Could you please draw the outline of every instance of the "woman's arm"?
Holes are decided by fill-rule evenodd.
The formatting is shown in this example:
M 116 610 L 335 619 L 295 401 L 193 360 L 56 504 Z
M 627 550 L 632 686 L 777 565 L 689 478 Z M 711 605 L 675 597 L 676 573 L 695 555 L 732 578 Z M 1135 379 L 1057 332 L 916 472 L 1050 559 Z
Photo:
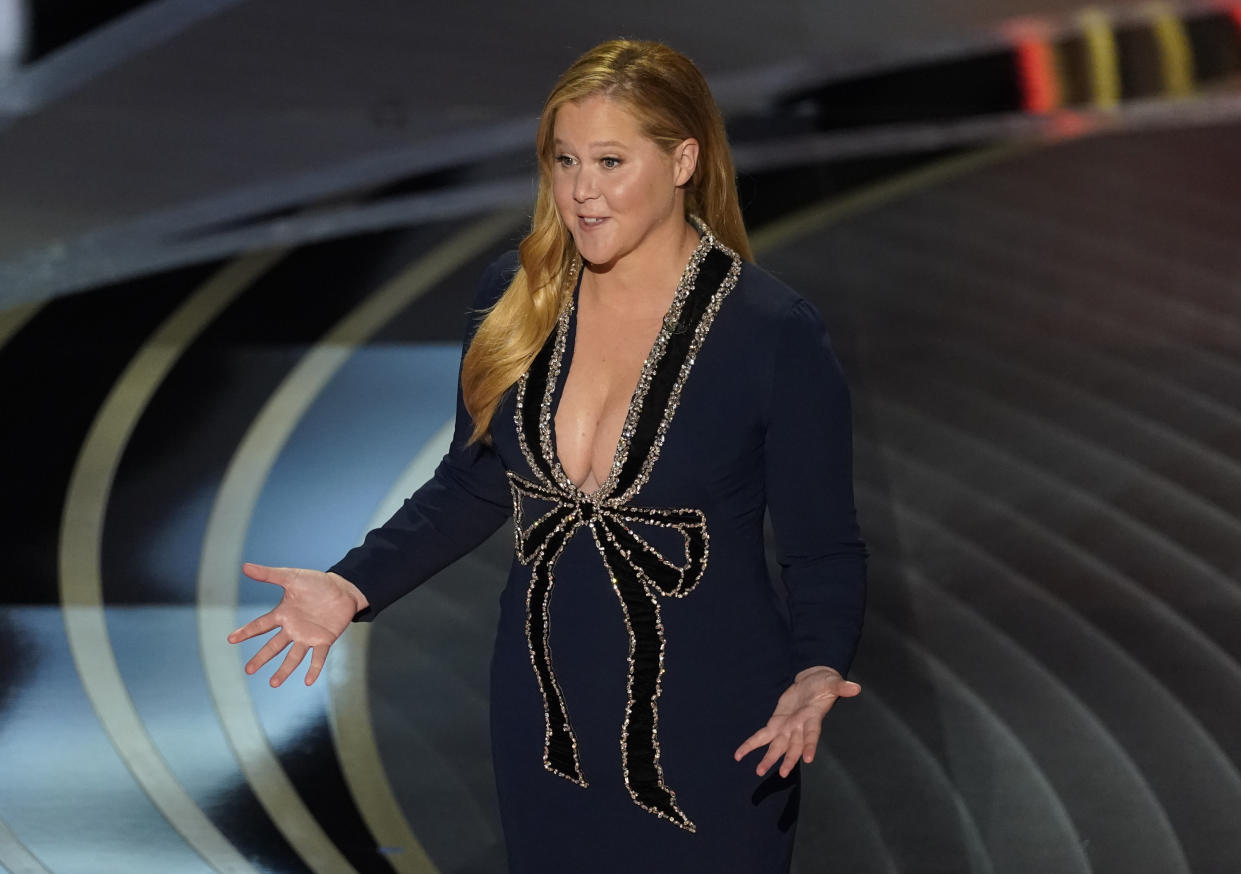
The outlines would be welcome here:
M 493 448 L 481 443 L 465 446 L 474 425 L 465 407 L 458 377 L 455 427 L 451 445 L 431 479 L 416 491 L 384 525 L 369 532 L 361 545 L 351 550 L 329 570 L 352 582 L 362 593 L 369 604 L 354 617 L 364 622 L 373 619 L 380 611 L 486 540 L 512 513 L 511 496 L 502 463 Z M 517 265 L 515 252 L 491 264 L 477 287 L 463 345 L 463 356 L 481 319 L 478 311 L 491 305 L 503 293 Z
M 859 641 L 865 604 L 867 551 L 860 535 L 854 500 L 850 393 L 819 312 L 808 302 L 799 298 L 786 315 L 774 365 L 771 406 L 765 444 L 766 492 L 781 573 L 787 592 L 793 639 L 793 673 L 798 673 L 812 666 L 827 666 L 846 677 Z
M 379 611 L 482 542 L 511 514 L 511 501 L 502 464 L 492 448 L 479 444 L 464 446 L 473 425 L 464 407 L 459 378 L 454 439 L 431 479 L 416 491 L 386 524 L 375 530 L 327 572 L 297 568 L 275 568 L 247 563 L 242 570 L 253 579 L 278 585 L 284 590 L 277 606 L 229 634 L 231 644 L 273 631 L 277 631 L 245 665 L 250 675 L 287 648 L 288 652 L 269 683 L 279 687 L 310 652 L 312 660 L 304 682 L 311 685 L 321 672 L 330 648 L 353 620 L 371 620 Z M 503 291 L 516 264 L 515 256 L 492 263 L 479 284 L 465 337 L 466 348 L 479 321 L 478 309 L 489 306 Z
M 766 495 L 791 617 L 793 684 L 782 694 L 768 723 L 743 742 L 734 754 L 737 760 L 765 744 L 769 748 L 755 770 L 761 776 L 783 755 L 780 774 L 786 777 L 799 760 L 812 761 L 820 734 L 822 720 L 838 698 L 858 695 L 862 687 L 844 679 L 855 654 L 861 631 L 866 589 L 865 549 L 857 523 L 853 487 L 850 394 L 819 313 L 808 301 L 798 298 L 786 314 L 776 349 L 765 443 Z

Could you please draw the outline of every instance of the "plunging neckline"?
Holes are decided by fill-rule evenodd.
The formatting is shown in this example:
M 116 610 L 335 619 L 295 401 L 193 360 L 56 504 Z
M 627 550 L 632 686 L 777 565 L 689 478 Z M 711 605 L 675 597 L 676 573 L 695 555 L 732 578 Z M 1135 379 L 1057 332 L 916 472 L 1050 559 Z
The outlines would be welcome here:
M 613 510 L 628 505 L 646 484 L 656 464 L 694 363 L 722 302 L 739 280 L 742 263 L 736 252 L 721 243 L 701 220 L 691 215 L 690 222 L 701 236 L 688 262 L 629 401 L 625 419 L 608 475 L 598 488 L 588 493 L 569 479 L 556 453 L 555 419 L 567 380 L 566 350 L 577 343 L 575 314 L 580 284 L 579 264 L 573 264 L 566 282 L 574 287 L 565 298 L 551 332 L 526 372 L 519 378 L 514 415 L 519 447 L 539 485 L 526 481 L 512 471 L 507 472 L 514 490 L 529 489 L 546 499 Z M 593 518 L 589 509 L 583 509 L 581 518 Z
M 673 501 L 662 491 L 652 504 L 634 502 L 652 475 L 691 372 L 723 301 L 739 282 L 742 265 L 739 255 L 719 242 L 701 220 L 690 218 L 701 237 L 687 264 L 633 390 L 607 478 L 589 494 L 570 481 L 557 455 L 555 420 L 576 349 L 576 311 L 581 283 L 578 265 L 572 265 L 556 323 L 518 382 L 513 416 L 518 445 L 533 478 L 512 467 L 505 471 L 513 497 L 515 556 L 531 570 L 526 599 L 526 639 L 542 697 L 546 726 L 543 760 L 545 769 L 583 787 L 587 786 L 564 698 L 553 669 L 549 644 L 549 607 L 557 563 L 567 543 L 585 528 L 622 603 L 632 653 L 627 684 L 627 715 L 620 737 L 627 790 L 638 807 L 694 831 L 659 770 L 656 701 L 664 647 L 657 597 L 685 597 L 699 582 L 707 564 L 709 543 L 705 510 Z M 680 533 L 683 550 L 664 551 L 661 541 L 649 542 L 641 532 L 658 528 Z
M 637 381 L 631 393 L 622 427 L 612 454 L 608 472 L 594 491 L 586 492 L 569 477 L 560 459 L 556 420 L 564 390 L 574 361 L 581 285 L 586 271 L 584 264 L 580 269 L 568 305 L 565 345 L 560 361 L 556 362 L 558 371 L 551 403 L 551 426 L 549 430 L 550 452 L 553 469 L 580 496 L 593 502 L 607 497 L 605 491 L 612 487 L 628 449 L 633 424 L 641 413 L 647 392 L 643 389 L 662 354 L 663 344 L 660 339 L 674 325 L 684 304 L 686 280 L 700 255 L 709 249 L 707 236 L 700 233 L 700 239 L 688 258 L 675 292 L 661 319 L 661 328 L 656 334 L 644 358 Z M 593 470 L 593 465 L 587 473 L 587 479 Z

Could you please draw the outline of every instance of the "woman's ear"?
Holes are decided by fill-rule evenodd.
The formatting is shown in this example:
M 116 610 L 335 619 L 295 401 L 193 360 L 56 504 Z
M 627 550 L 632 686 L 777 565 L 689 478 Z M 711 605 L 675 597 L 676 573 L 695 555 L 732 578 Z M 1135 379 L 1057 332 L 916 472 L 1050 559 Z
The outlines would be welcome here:
M 673 152 L 673 160 L 675 171 L 675 185 L 679 187 L 685 185 L 692 177 L 697 165 L 699 150 L 699 142 L 693 138 L 688 138 L 680 143 Z

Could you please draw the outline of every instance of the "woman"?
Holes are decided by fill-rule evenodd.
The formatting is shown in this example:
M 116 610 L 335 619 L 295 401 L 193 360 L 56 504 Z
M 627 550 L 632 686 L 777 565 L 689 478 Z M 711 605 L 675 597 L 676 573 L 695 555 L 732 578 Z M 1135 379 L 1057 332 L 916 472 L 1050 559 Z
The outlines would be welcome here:
M 479 285 L 474 309 L 487 315 L 467 333 L 454 440 L 434 476 L 385 524 L 327 573 L 246 565 L 246 574 L 286 589 L 279 606 L 230 635 L 232 643 L 280 628 L 245 667 L 249 673 L 290 647 L 271 683 L 279 686 L 313 648 L 306 683 L 315 681 L 333 642 L 352 620 L 366 620 L 488 537 L 513 513 L 516 555 L 503 595 L 491 675 L 492 746 L 500 807 L 513 872 L 700 871 L 787 872 L 797 814 L 798 762 L 813 760 L 823 718 L 835 700 L 861 691 L 844 677 L 858 641 L 864 600 L 865 558 L 852 500 L 849 395 L 818 313 L 807 301 L 751 263 L 723 123 L 703 77 L 687 58 L 659 44 L 624 40 L 601 44 L 574 63 L 551 90 L 537 136 L 541 180 L 531 231 L 518 252 L 494 263 Z M 771 514 L 793 624 L 783 621 L 768 579 L 763 544 L 764 508 Z

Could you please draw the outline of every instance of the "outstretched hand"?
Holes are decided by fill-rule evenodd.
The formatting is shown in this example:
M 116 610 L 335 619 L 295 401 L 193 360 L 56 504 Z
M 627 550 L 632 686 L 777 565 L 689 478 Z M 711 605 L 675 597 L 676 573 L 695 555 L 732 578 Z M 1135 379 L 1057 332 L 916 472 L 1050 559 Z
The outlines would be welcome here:
M 799 672 L 794 682 L 779 698 L 774 713 L 765 726 L 749 737 L 733 754 L 738 762 L 749 752 L 767 744 L 767 751 L 755 771 L 760 777 L 783 755 L 784 760 L 779 769 L 780 777 L 787 777 L 797 763 L 799 757 L 807 763 L 812 762 L 821 732 L 821 722 L 838 698 L 857 696 L 861 691 L 861 685 L 843 679 L 837 670 L 825 666 L 815 666 Z
M 302 661 L 309 650 L 312 654 L 305 680 L 306 685 L 311 685 L 320 674 L 331 646 L 349 625 L 356 613 L 368 606 L 367 598 L 351 583 L 337 574 L 298 568 L 277 568 L 245 563 L 242 571 L 252 579 L 277 585 L 283 588 L 283 595 L 276 607 L 229 634 L 228 641 L 234 644 L 280 628 L 246 664 L 245 671 L 251 675 L 289 646 L 289 651 L 269 682 L 274 687 L 280 686 Z

